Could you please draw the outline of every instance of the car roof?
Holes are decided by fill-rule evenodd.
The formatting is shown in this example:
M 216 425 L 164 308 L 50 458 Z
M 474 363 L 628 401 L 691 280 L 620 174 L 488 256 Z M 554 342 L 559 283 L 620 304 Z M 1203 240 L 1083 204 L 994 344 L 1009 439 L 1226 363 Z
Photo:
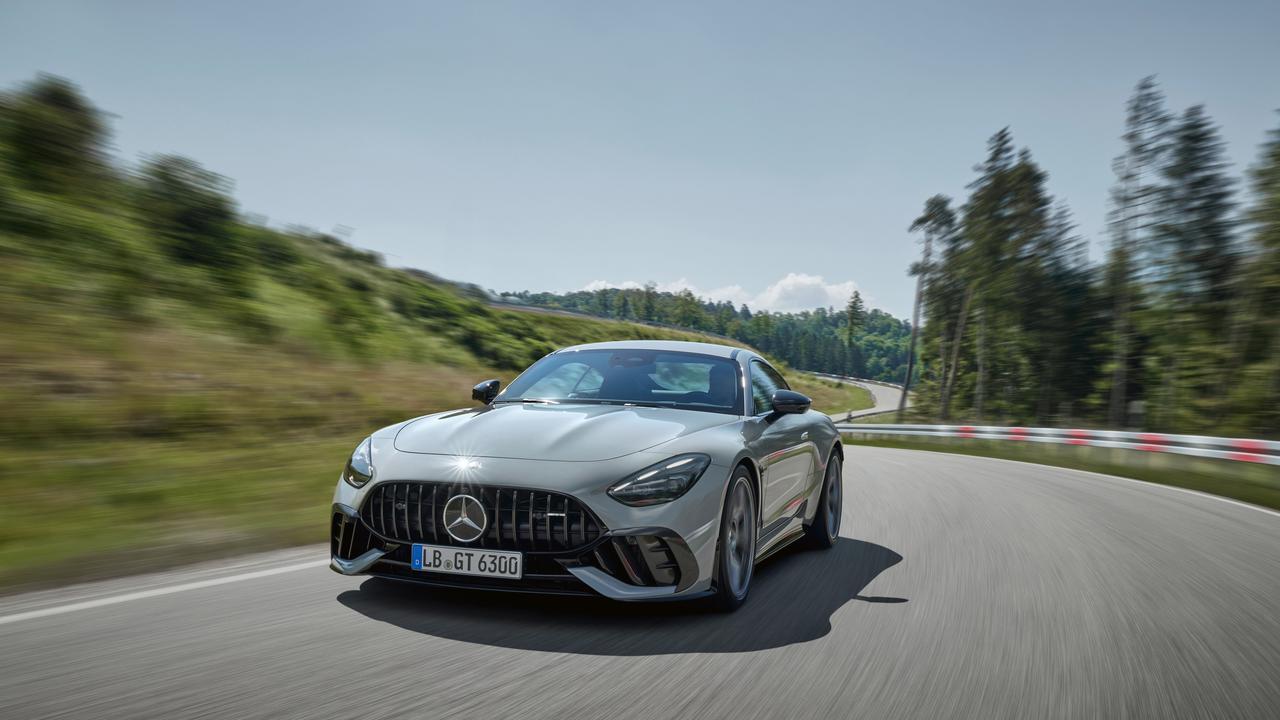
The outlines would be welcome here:
M 731 346 L 711 343 L 680 341 L 646 340 L 626 340 L 583 344 L 562 348 L 558 353 L 588 350 L 651 350 L 693 353 L 717 357 L 732 358 L 741 353 L 755 354 L 745 349 Z

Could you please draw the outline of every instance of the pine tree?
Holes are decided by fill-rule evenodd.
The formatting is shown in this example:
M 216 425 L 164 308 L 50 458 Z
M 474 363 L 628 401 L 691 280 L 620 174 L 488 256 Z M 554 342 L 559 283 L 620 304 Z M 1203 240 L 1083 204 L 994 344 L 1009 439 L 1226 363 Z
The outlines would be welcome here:
M 862 327 L 866 319 L 866 308 L 859 291 L 855 290 L 852 294 L 846 306 L 844 313 L 844 338 L 846 345 L 852 346 L 855 333 Z
M 969 280 L 970 292 L 975 300 L 978 323 L 975 354 L 977 370 L 973 394 L 974 419 L 981 421 L 984 415 L 991 358 L 988 327 L 991 323 L 990 316 L 1004 294 L 1009 248 L 1012 238 L 1008 217 L 1010 174 L 1015 164 L 1012 137 L 1008 128 L 1003 128 L 988 140 L 988 158 L 976 168 L 980 177 L 969 185 L 973 191 L 964 209 L 964 232 L 969 244 L 968 252 L 962 259 L 962 272 Z M 957 344 L 963 340 L 963 319 L 960 320 Z
M 901 421 L 913 379 L 915 366 L 916 348 L 919 332 L 922 301 L 929 278 L 932 260 L 932 250 L 934 242 L 947 242 L 955 232 L 956 218 L 950 207 L 950 198 L 944 195 L 936 195 L 926 201 L 923 213 L 909 226 L 909 232 L 924 231 L 924 244 L 922 261 L 910 271 L 918 278 L 914 303 L 908 354 L 908 363 L 898 409 L 898 419 Z
M 1158 266 L 1152 232 L 1158 223 L 1161 193 L 1157 174 L 1166 151 L 1169 116 L 1153 75 L 1139 81 L 1129 102 L 1124 136 L 1125 152 L 1113 162 L 1117 182 L 1111 192 L 1110 230 L 1111 242 L 1105 278 L 1112 301 L 1112 364 L 1108 416 L 1113 427 L 1121 427 L 1127 424 L 1128 385 L 1133 339 L 1133 313 L 1139 265 Z
M 1167 265 L 1167 274 L 1163 280 L 1171 297 L 1197 308 L 1206 327 L 1220 330 L 1232 288 L 1231 284 L 1238 259 L 1238 249 L 1235 242 L 1234 180 L 1225 173 L 1229 165 L 1217 130 L 1199 104 L 1185 111 L 1174 130 L 1163 175 L 1166 183 L 1163 223 L 1158 229 Z
M 1276 311 L 1280 306 L 1280 126 L 1270 131 L 1259 160 L 1250 170 L 1253 201 L 1246 216 L 1250 227 L 1247 265 L 1241 275 L 1247 300 L 1240 312 L 1240 336 L 1233 340 L 1231 356 L 1234 367 L 1224 374 L 1225 386 L 1222 390 L 1232 394 L 1233 430 L 1241 434 L 1273 434 L 1280 425 L 1280 314 Z
M 1155 230 L 1163 264 L 1157 276 L 1156 288 L 1161 306 L 1151 317 L 1157 325 L 1158 362 L 1152 364 L 1160 388 L 1156 419 L 1158 427 L 1172 429 L 1203 416 L 1214 416 L 1217 385 L 1211 381 L 1224 361 L 1220 351 L 1228 342 L 1228 318 L 1232 304 L 1238 255 L 1235 236 L 1233 180 L 1227 175 L 1223 144 L 1202 106 L 1187 108 L 1172 129 L 1167 159 L 1161 173 L 1165 186 L 1162 195 L 1161 221 Z

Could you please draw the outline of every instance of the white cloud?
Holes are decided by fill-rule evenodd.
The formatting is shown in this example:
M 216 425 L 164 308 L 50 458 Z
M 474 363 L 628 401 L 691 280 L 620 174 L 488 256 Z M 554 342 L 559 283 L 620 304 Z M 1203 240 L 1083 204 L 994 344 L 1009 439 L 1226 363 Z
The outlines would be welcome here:
M 687 289 L 700 298 L 717 302 L 728 301 L 736 305 L 746 304 L 754 310 L 766 310 L 780 312 L 791 312 L 826 307 L 843 308 L 850 296 L 858 286 L 851 280 L 839 283 L 828 283 L 822 276 L 799 273 L 790 273 L 768 286 L 757 294 L 752 294 L 740 285 L 734 285 L 711 289 L 700 289 L 684 277 L 671 282 L 656 283 L 657 291 L 676 292 Z M 642 283 L 632 280 L 613 282 L 605 280 L 595 280 L 583 287 L 586 292 L 607 288 L 637 289 L 643 287 Z

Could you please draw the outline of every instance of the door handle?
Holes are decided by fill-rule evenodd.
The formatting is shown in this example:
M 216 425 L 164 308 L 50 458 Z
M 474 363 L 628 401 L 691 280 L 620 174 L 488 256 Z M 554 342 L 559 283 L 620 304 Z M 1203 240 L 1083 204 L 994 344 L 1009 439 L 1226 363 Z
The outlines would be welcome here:
M 801 440 L 808 440 L 809 436 L 809 432 L 805 431 L 800 436 Z

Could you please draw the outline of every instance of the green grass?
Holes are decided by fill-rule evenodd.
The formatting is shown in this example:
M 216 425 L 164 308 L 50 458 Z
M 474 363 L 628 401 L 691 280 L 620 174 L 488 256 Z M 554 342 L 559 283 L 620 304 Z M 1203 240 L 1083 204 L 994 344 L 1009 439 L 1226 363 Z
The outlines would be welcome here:
M 813 407 L 829 414 L 839 413 L 852 410 L 863 410 L 874 406 L 874 399 L 871 393 L 862 387 L 801 373 L 792 372 L 787 374 L 787 379 L 792 388 L 810 397 L 813 401 Z
M 1266 465 L 1128 450 L 1036 443 L 1021 444 L 997 441 L 950 438 L 881 438 L 852 440 L 846 437 L 846 444 L 942 452 L 1021 461 L 1114 475 L 1205 492 L 1280 510 L 1280 467 Z

